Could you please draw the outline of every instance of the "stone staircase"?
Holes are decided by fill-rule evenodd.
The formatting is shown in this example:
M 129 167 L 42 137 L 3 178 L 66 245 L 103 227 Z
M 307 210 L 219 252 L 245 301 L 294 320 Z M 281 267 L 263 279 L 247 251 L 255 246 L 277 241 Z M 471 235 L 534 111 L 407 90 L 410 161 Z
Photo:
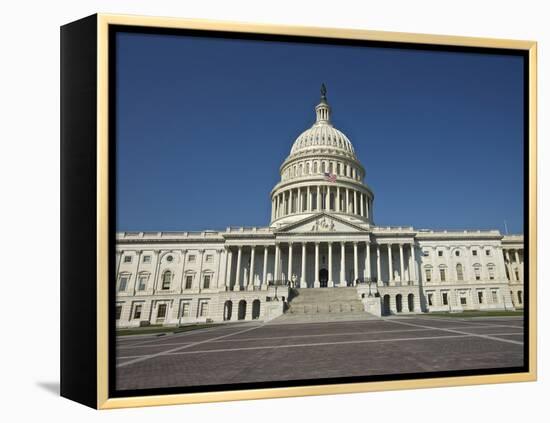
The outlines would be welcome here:
M 364 311 L 364 306 L 357 293 L 356 287 L 338 288 L 318 288 L 292 289 L 289 298 L 289 307 L 284 314 L 273 321 L 274 324 L 285 323 L 328 322 L 373 319 L 377 319 L 377 317 Z

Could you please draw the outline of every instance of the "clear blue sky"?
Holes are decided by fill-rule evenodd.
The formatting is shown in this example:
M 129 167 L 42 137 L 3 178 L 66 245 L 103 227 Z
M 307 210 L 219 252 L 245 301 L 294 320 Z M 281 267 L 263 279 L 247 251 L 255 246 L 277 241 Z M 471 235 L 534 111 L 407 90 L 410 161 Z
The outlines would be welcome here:
M 440 229 L 504 229 L 504 219 L 510 232 L 523 232 L 523 60 L 512 56 L 236 40 L 148 34 L 118 34 L 117 47 L 117 231 L 148 230 L 224 230 L 226 226 L 268 226 L 271 206 L 269 192 L 280 178 L 278 171 L 296 137 L 313 123 L 321 81 L 327 85 L 334 125 L 350 138 L 366 171 L 366 181 L 375 193 L 374 214 L 376 225 L 398 225 Z

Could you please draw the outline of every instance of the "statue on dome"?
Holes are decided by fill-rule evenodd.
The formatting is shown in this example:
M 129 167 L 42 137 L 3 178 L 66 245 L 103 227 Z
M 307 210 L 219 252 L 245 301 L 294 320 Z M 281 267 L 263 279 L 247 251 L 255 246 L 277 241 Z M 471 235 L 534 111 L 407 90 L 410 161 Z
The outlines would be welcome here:
M 323 82 L 321 85 L 321 90 L 320 88 L 321 93 L 321 97 L 324 99 L 326 99 L 326 95 L 327 91 L 326 86 Z

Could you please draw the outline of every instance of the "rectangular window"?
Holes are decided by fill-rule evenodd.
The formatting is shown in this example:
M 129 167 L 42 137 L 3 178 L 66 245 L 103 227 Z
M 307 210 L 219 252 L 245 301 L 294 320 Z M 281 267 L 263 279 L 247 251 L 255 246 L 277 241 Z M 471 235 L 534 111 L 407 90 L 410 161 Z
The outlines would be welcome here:
M 440 269 L 440 277 L 442 282 L 444 282 L 446 279 L 446 274 L 445 269 Z
M 516 280 L 520 280 L 520 275 L 518 270 L 517 269 L 514 271 L 516 278 Z
M 477 250 L 472 250 L 472 254 L 473 256 L 477 256 Z
M 485 303 L 484 302 L 483 293 L 482 291 L 478 291 L 478 302 L 481 304 Z
M 427 269 L 425 270 L 426 274 L 426 280 L 427 282 L 431 282 L 432 277 L 432 273 L 431 269 Z
M 188 258 L 188 262 L 195 262 L 196 260 L 196 256 L 194 255 L 189 255 Z
M 434 294 L 430 293 L 428 295 L 428 305 L 431 306 L 433 305 L 433 295 Z
M 205 275 L 204 277 L 204 281 L 203 285 L 204 289 L 208 289 L 210 284 L 211 275 Z
M 474 269 L 475 277 L 476 280 L 480 280 L 482 278 L 480 277 L 481 269 L 479 267 L 475 267 Z
M 488 269 L 489 273 L 489 278 L 490 280 L 494 280 L 495 278 L 494 268 L 490 268 Z
M 139 319 L 141 317 L 142 305 L 140 304 L 136 305 L 135 304 L 134 315 L 134 319 Z
M 467 305 L 467 301 L 466 297 L 461 297 L 460 300 L 461 305 Z
M 486 256 L 490 256 L 491 254 L 491 252 L 488 248 L 486 251 L 485 249 Z
M 143 258 L 143 263 L 151 263 L 151 256 L 149 255 L 144 255 Z
M 498 303 L 498 295 L 496 290 L 493 290 L 492 293 L 492 302 L 494 303 Z
M 125 256 L 124 257 L 124 263 L 131 263 L 132 261 L 132 256 L 127 255 Z
M 212 263 L 213 261 L 213 255 L 206 255 L 206 260 L 205 258 L 206 263 Z
M 119 292 L 122 292 L 126 290 L 128 281 L 128 277 L 127 276 L 123 276 L 120 278 L 119 287 Z
M 448 294 L 446 293 L 442 293 L 442 301 L 443 305 L 448 305 Z
M 139 279 L 138 287 L 138 291 L 143 291 L 146 289 L 146 285 L 148 277 L 146 276 L 140 276 Z
M 182 304 L 181 317 L 188 317 L 190 314 L 190 304 L 188 303 L 184 303 Z
M 441 251 L 438 251 L 438 256 L 441 257 L 443 256 L 443 251 L 439 250 Z
M 166 304 L 160 304 L 158 307 L 157 318 L 165 318 L 166 316 L 166 311 L 167 307 Z
M 191 289 L 192 287 L 193 276 L 189 275 L 190 276 L 186 276 L 185 290 L 186 289 Z
M 117 305 L 115 309 L 115 319 L 118 320 L 120 319 L 122 310 L 122 306 L 121 305 Z
M 427 257 L 429 256 L 429 251 L 422 251 L 422 256 Z
M 200 316 L 203 317 L 208 315 L 208 302 L 202 302 L 200 308 Z

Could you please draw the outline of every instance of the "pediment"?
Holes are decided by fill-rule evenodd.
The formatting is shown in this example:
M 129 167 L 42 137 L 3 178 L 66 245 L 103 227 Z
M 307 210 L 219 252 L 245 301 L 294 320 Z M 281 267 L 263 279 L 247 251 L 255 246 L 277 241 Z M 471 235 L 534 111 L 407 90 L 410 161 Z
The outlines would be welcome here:
M 292 223 L 278 230 L 277 232 L 288 233 L 355 233 L 360 233 L 367 232 L 366 229 L 347 221 L 346 220 L 336 216 L 324 213 L 320 213 L 313 216 L 310 216 L 300 221 Z

